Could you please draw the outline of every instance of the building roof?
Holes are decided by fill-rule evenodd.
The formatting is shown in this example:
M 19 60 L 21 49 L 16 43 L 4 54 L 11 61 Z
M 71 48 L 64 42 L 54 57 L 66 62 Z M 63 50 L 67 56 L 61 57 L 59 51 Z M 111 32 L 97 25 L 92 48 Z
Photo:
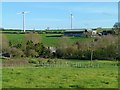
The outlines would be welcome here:
M 82 32 L 86 30 L 87 29 L 66 29 L 65 32 Z

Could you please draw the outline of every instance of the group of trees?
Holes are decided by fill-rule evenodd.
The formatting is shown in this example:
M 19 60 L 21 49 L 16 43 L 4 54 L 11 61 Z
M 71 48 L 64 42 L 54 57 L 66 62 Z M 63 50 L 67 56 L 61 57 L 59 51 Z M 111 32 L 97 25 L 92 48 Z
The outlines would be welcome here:
M 59 58 L 66 58 L 73 59 L 71 58 L 85 60 L 95 59 L 114 60 L 119 60 L 120 58 L 120 41 L 119 43 L 120 39 L 120 23 L 116 23 L 113 27 L 114 27 L 113 29 L 115 32 L 115 34 L 105 35 L 105 36 L 90 38 L 93 40 L 89 41 L 83 43 L 83 42 L 76 41 L 78 42 L 76 42 L 71 46 L 67 43 L 69 42 L 68 38 L 63 38 L 62 43 L 59 44 L 62 46 L 57 47 L 56 56 Z
M 2 34 L 2 44 L 1 42 L 2 50 L 1 48 L 2 53 L 9 53 L 11 57 L 18 57 L 16 58 L 21 57 L 49 57 L 50 54 L 50 50 L 47 48 L 42 44 L 40 39 L 41 39 L 39 35 L 40 34 L 35 33 L 31 33 L 33 32 L 25 34 L 24 38 L 24 42 L 15 44 L 13 44 L 9 41 L 8 40 L 6 36 L 4 35 L 6 34 Z
M 71 58 L 78 59 L 82 59 L 80 60 L 86 59 L 84 60 L 89 60 L 91 59 L 91 55 L 92 55 L 92 59 L 110 59 L 108 60 L 112 59 L 111 60 L 120 58 L 118 55 L 118 45 L 117 47 L 118 43 L 118 38 L 115 36 L 111 35 L 107 35 L 107 36 L 92 38 L 91 37 L 91 41 L 84 42 L 84 44 L 82 41 L 82 43 L 78 41 L 79 42 L 75 42 L 72 46 L 67 45 L 68 46 L 63 46 L 62 44 L 62 46 L 57 48 L 56 55 L 59 58 L 66 58 L 73 59 Z M 66 39 L 63 43 L 66 43 L 67 40 Z M 63 44 L 65 45 L 67 44 Z
M 73 43 L 75 44 L 71 44 L 71 43 L 68 37 L 61 37 L 59 40 L 59 42 L 56 48 L 56 53 L 53 54 L 49 48 L 43 45 L 43 42 L 42 44 L 41 39 L 42 39 L 39 34 L 30 32 L 32 33 L 29 33 L 25 34 L 24 38 L 24 42 L 13 45 L 12 43 L 8 41 L 7 36 L 6 38 L 5 34 L 2 34 L 2 44 L 1 42 L 2 47 L 1 51 L 4 53 L 8 52 L 11 56 L 12 57 L 35 57 L 52 58 L 62 58 L 73 59 L 90 60 L 92 54 L 92 59 L 109 59 L 113 60 L 114 59 L 118 59 L 120 58 L 118 54 L 118 39 L 116 35 L 110 35 L 99 37 L 95 37 L 90 40 L 86 42 L 82 42 L 78 41 Z

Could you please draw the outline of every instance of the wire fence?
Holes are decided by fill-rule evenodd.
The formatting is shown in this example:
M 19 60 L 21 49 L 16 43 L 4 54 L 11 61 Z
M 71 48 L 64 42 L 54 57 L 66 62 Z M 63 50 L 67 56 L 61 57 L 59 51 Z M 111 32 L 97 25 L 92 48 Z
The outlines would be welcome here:
M 106 63 L 91 63 L 85 64 L 87 63 L 83 64 L 85 63 L 73 63 L 61 64 L 57 64 L 53 63 L 53 64 L 48 63 L 34 64 L 26 64 L 18 63 L 20 64 L 16 63 L 18 64 L 4 64 L 1 66 L 6 67 L 42 67 L 55 68 L 97 68 L 110 67 L 118 67 L 119 65 L 119 63 L 108 64 Z

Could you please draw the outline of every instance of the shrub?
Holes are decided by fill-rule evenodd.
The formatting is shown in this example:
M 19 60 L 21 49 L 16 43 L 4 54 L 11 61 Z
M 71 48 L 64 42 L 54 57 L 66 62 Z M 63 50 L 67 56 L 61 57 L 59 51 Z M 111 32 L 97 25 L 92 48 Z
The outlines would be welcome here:
M 55 60 L 49 59 L 46 61 L 50 64 L 54 64 L 55 62 Z
M 14 57 L 24 57 L 25 56 L 22 50 L 16 48 L 12 48 L 11 47 L 10 52 L 13 58 Z
M 38 53 L 33 49 L 31 49 L 26 52 L 26 56 L 31 57 L 37 57 L 38 55 Z
M 50 58 L 51 56 L 50 50 L 48 48 L 44 48 L 44 50 L 42 54 L 42 57 L 46 58 Z
M 0 38 L 1 36 L 0 41 L 0 53 L 1 51 L 4 52 L 8 52 L 10 48 L 9 46 L 9 42 L 5 34 L 0 34 Z
M 42 55 L 43 52 L 45 47 L 44 46 L 42 43 L 38 43 L 34 45 L 34 48 L 36 52 L 38 52 L 39 55 Z
M 56 53 L 57 58 L 63 58 L 65 55 L 65 49 L 57 48 Z
M 19 48 L 23 47 L 22 46 L 22 44 L 18 44 L 14 47 Z
M 39 61 L 35 59 L 31 59 L 30 58 L 29 63 L 38 64 L 39 64 Z
M 32 41 L 34 44 L 39 43 L 40 43 L 41 39 L 40 35 L 37 33 L 30 32 L 26 34 L 25 35 L 25 41 Z
M 33 49 L 34 45 L 33 41 L 30 40 L 26 42 L 26 50 Z

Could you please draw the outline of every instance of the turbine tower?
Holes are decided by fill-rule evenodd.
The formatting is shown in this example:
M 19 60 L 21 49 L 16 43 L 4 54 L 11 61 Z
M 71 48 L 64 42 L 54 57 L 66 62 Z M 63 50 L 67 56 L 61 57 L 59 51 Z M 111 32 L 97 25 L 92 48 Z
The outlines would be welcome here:
M 30 12 L 26 11 L 23 11 L 17 14 L 22 14 L 23 16 L 23 32 L 25 32 L 25 14 Z
M 72 21 L 73 17 L 73 14 L 72 13 L 70 14 L 71 18 L 71 29 L 72 31 L 73 25 L 72 26 L 73 23 L 73 19 Z

